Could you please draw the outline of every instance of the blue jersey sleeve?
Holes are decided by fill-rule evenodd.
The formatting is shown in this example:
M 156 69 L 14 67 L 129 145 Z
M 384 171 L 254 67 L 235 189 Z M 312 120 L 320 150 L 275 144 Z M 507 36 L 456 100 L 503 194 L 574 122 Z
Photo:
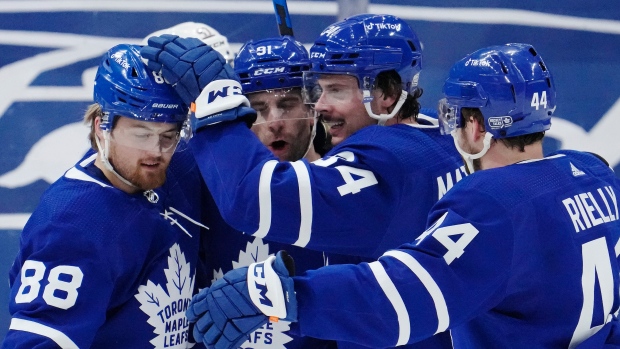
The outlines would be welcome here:
M 5 347 L 16 348 L 67 348 L 90 347 L 98 328 L 103 324 L 106 318 L 106 310 L 112 299 L 115 271 L 110 269 L 108 263 L 101 263 L 108 257 L 99 253 L 99 248 L 81 238 L 85 232 L 77 230 L 71 225 L 49 224 L 37 234 L 39 242 L 28 242 L 26 249 L 34 252 L 25 256 L 23 250 L 10 271 L 11 289 L 10 311 L 12 315 L 10 329 L 4 341 Z M 46 245 L 41 247 L 33 244 Z
M 397 208 L 403 201 L 404 186 L 411 186 L 415 179 L 406 179 L 408 172 L 399 167 L 399 161 L 390 153 L 368 145 L 364 148 L 343 146 L 332 150 L 333 155 L 310 163 L 304 160 L 293 162 L 279 162 L 244 125 L 240 124 L 211 126 L 197 133 L 190 143 L 203 176 L 225 220 L 239 230 L 260 238 L 317 250 L 335 253 L 375 257 L 387 249 L 385 231 L 399 224 Z M 420 221 L 425 222 L 426 212 L 411 210 L 410 214 L 420 214 Z M 399 246 L 399 242 L 388 247 Z
M 607 331 L 590 340 L 615 340 L 615 315 L 618 311 L 620 218 L 617 199 L 620 188 L 617 178 L 601 161 L 587 154 L 558 154 L 548 158 L 482 171 L 467 178 L 439 201 L 430 212 L 428 228 L 411 243 L 386 252 L 378 261 L 356 266 L 331 266 L 294 278 L 299 306 L 299 332 L 308 335 L 319 335 L 323 331 L 332 331 L 325 336 L 382 347 L 418 341 L 450 328 L 455 347 L 468 348 L 578 347 L 599 331 Z
M 501 215 L 501 204 L 494 205 L 494 212 L 499 213 L 494 219 L 485 214 L 463 217 L 459 213 L 459 205 L 446 199 L 447 206 L 437 206 L 434 213 L 435 223 L 414 242 L 386 252 L 378 261 L 357 266 L 345 265 L 329 267 L 295 278 L 295 286 L 299 303 L 299 330 L 303 335 L 320 336 L 322 332 L 329 331 L 328 338 L 337 337 L 341 340 L 379 347 L 395 346 L 419 341 L 445 331 L 452 325 L 464 322 L 477 311 L 490 308 L 498 302 L 505 288 L 512 258 L 512 230 Z M 501 226 L 501 234 L 496 233 Z

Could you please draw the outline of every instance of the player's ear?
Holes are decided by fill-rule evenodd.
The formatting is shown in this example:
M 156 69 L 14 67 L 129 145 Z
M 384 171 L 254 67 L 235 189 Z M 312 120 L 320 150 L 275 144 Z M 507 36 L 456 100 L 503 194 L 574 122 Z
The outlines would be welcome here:
M 103 131 L 101 128 L 102 119 L 101 116 L 98 116 L 94 118 L 93 123 L 94 121 L 94 126 L 95 136 L 99 138 L 101 142 L 103 139 Z
M 390 113 L 395 105 L 399 96 L 394 96 L 387 93 L 380 89 L 376 89 L 376 94 L 375 98 L 377 105 L 380 109 L 380 113 Z
M 470 132 L 471 130 L 473 137 L 473 139 L 476 141 L 485 137 L 486 131 L 483 123 L 481 123 L 479 119 L 474 117 L 472 114 L 470 117 L 469 115 L 469 121 L 471 128 Z

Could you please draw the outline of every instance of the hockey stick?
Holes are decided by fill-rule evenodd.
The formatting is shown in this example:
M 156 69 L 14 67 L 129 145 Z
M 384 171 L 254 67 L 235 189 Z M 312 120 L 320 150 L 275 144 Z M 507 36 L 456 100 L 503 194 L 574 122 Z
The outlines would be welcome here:
M 294 36 L 292 26 L 292 24 L 289 13 L 286 0 L 273 0 L 274 9 L 279 32 L 281 36 L 289 35 L 290 36 Z

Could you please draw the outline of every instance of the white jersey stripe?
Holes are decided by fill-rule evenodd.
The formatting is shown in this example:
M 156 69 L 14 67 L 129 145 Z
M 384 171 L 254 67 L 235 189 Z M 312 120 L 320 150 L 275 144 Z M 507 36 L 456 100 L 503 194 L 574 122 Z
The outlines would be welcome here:
M 445 299 L 441 290 L 435 281 L 425 268 L 412 256 L 404 252 L 396 250 L 391 250 L 386 252 L 383 256 L 388 256 L 396 258 L 408 267 L 419 279 L 426 288 L 433 300 L 438 318 L 438 327 L 436 333 L 444 332 L 448 328 L 450 320 L 447 305 Z
M 376 279 L 386 296 L 392 305 L 397 315 L 399 330 L 399 336 L 395 346 L 398 346 L 406 344 L 410 336 L 410 326 L 409 315 L 405 305 L 400 295 L 392 281 L 387 274 L 382 264 L 377 261 L 368 264 Z
M 21 319 L 17 318 L 12 318 L 10 325 L 10 330 L 22 331 L 40 335 L 51 339 L 59 346 L 63 349 L 78 349 L 78 346 L 68 337 L 63 333 L 57 330 L 47 326 L 28 320 Z
M 260 214 L 259 229 L 252 235 L 256 237 L 263 238 L 270 232 L 272 213 L 271 198 L 271 182 L 274 170 L 278 162 L 277 160 L 270 160 L 264 164 L 261 172 L 259 184 L 259 206 Z
M 304 248 L 309 242 L 311 237 L 312 219 L 313 210 L 312 201 L 310 177 L 307 167 L 303 161 L 294 161 L 296 162 L 291 162 L 291 164 L 296 173 L 298 179 L 298 183 L 300 203 L 300 209 L 301 219 L 298 240 L 292 244 Z

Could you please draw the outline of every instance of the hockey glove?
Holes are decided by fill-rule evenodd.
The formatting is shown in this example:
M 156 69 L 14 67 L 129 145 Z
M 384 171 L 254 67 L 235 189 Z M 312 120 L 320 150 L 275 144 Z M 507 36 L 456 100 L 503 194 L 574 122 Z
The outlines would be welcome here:
M 164 34 L 164 35 L 149 38 L 148 45 L 142 48 L 140 52 L 148 67 L 156 72 L 160 72 L 164 80 L 173 86 L 186 105 L 191 106 L 193 111 L 192 122 L 193 129 L 197 130 L 203 126 L 241 118 L 251 125 L 255 118 L 255 111 L 249 107 L 249 102 L 242 93 L 240 84 L 236 75 L 231 67 L 219 53 L 198 39 L 192 38 L 181 38 L 175 35 Z
M 276 256 L 269 257 L 266 261 L 252 264 L 248 267 L 237 269 L 230 271 L 213 284 L 211 288 L 204 289 L 192 299 L 186 314 L 190 322 L 195 322 L 193 333 L 195 341 L 202 341 L 208 348 L 229 349 L 235 349 L 248 339 L 248 335 L 268 322 L 270 317 L 291 321 L 297 321 L 297 304 L 294 291 L 294 283 L 292 277 L 294 273 L 294 261 L 285 251 L 279 251 Z

